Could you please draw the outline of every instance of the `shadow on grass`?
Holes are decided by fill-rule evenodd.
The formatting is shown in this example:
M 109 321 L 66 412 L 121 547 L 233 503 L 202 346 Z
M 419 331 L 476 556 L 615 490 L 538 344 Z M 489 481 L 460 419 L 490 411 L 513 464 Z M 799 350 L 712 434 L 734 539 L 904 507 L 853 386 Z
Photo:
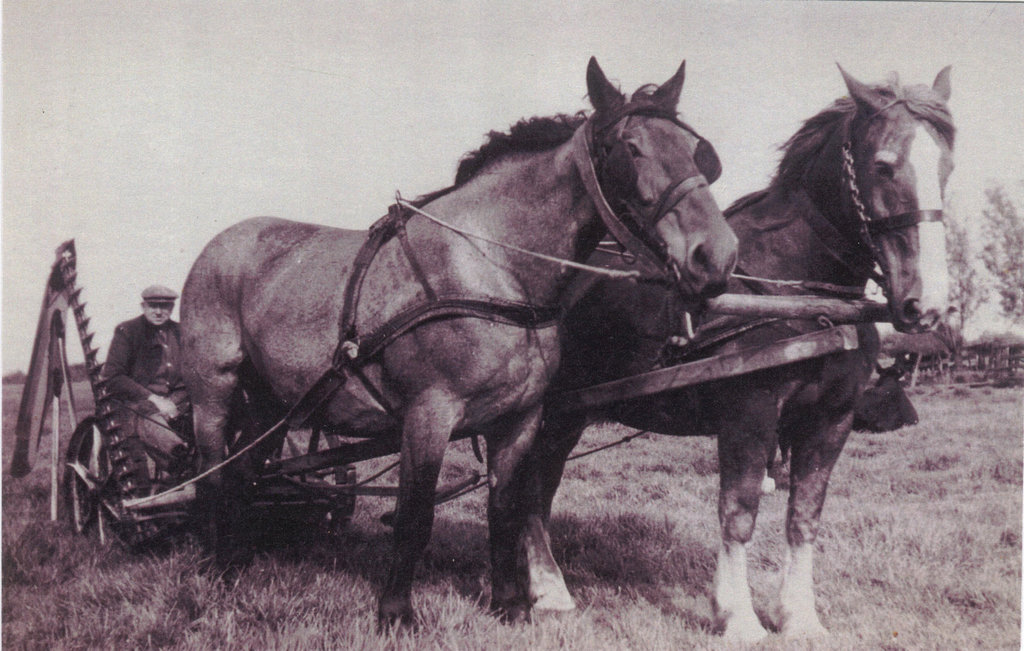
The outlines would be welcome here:
M 676 597 L 680 592 L 690 598 L 704 599 L 712 579 L 716 560 L 714 551 L 703 541 L 676 527 L 671 521 L 632 513 L 621 513 L 585 519 L 568 516 L 553 519 L 551 529 L 553 550 L 564 573 L 570 590 L 574 594 L 599 590 L 632 592 L 658 608 L 662 613 L 682 620 L 691 628 L 711 632 L 714 625 L 709 618 L 679 605 Z
M 709 632 L 714 628 L 709 618 L 677 603 L 678 594 L 686 595 L 681 601 L 705 600 L 715 566 L 715 553 L 708 545 L 667 520 L 627 513 L 589 518 L 555 517 L 551 527 L 553 553 L 563 571 L 571 593 L 585 607 L 587 596 L 598 592 L 613 595 L 623 592 L 638 596 L 661 610 L 663 614 L 683 620 L 689 627 Z M 286 565 L 313 565 L 381 586 L 391 559 L 391 530 L 363 519 L 339 532 L 329 534 L 315 526 L 287 521 L 263 522 L 255 530 L 262 533 L 253 539 L 253 554 Z M 416 577 L 416 584 L 444 585 L 465 599 L 485 604 L 489 593 L 490 579 L 487 524 L 463 519 L 438 518 Z
M 553 551 L 572 593 L 581 606 L 592 605 L 594 599 L 623 600 L 641 598 L 666 614 L 684 621 L 690 628 L 708 631 L 713 627 L 708 618 L 685 604 L 693 598 L 702 603 L 710 584 L 715 562 L 713 550 L 683 529 L 678 529 L 670 520 L 630 513 L 588 517 L 563 516 L 554 518 L 551 528 Z M 253 518 L 248 527 L 252 555 L 271 563 L 341 574 L 381 587 L 391 558 L 392 531 L 364 514 L 339 532 L 330 532 L 310 518 Z M 13 535 L 3 536 L 4 587 L 58 585 L 89 567 L 102 572 L 129 563 L 145 567 L 174 557 L 176 551 L 189 548 L 203 556 L 196 532 L 184 532 L 133 553 L 118 546 L 98 547 L 96 542 L 71 535 L 65 523 L 33 523 Z M 470 601 L 486 604 L 491 586 L 487 523 L 464 517 L 438 517 L 431 540 L 416 575 L 416 584 L 441 586 Z M 242 565 L 235 579 L 245 579 L 248 565 Z

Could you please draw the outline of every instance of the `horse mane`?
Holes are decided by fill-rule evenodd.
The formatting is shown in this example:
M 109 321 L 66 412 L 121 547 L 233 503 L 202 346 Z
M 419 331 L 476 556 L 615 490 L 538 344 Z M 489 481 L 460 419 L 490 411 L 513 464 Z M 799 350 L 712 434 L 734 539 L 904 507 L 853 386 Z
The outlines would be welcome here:
M 510 127 L 509 132 L 491 131 L 487 134 L 485 143 L 478 149 L 464 154 L 460 160 L 453 185 L 418 197 L 413 203 L 420 207 L 463 186 L 483 170 L 497 161 L 514 154 L 546 151 L 564 144 L 587 119 L 586 113 L 582 111 L 573 114 L 558 114 L 554 116 L 525 118 Z M 646 84 L 635 91 L 630 98 L 630 103 L 653 103 L 653 96 L 660 87 L 655 84 Z
M 847 138 L 858 115 L 858 107 L 854 100 L 848 96 L 839 99 L 816 115 L 807 120 L 802 126 L 780 149 L 783 155 L 770 187 L 790 190 L 801 187 L 812 171 L 823 165 L 832 164 L 824 158 L 835 153 L 828 148 L 829 143 L 837 143 Z M 893 81 L 888 84 L 872 87 L 885 103 L 900 102 L 915 117 L 929 123 L 945 141 L 950 148 L 954 147 L 955 129 L 949 109 L 930 87 L 923 85 L 916 85 L 904 87 Z
M 582 112 L 574 115 L 559 114 L 551 117 L 535 117 L 523 119 L 512 126 L 508 133 L 492 131 L 487 134 L 487 141 L 478 149 L 463 156 L 458 166 L 455 181 L 456 186 L 466 183 L 483 169 L 498 160 L 515 153 L 546 151 L 563 144 L 571 138 L 576 130 L 587 118 Z
M 763 189 L 743 196 L 736 200 L 727 208 L 723 210 L 723 214 L 727 219 L 737 213 L 752 205 L 757 203 L 764 199 L 769 193 L 767 189 Z
M 416 204 L 422 206 L 464 185 L 485 169 L 497 161 L 514 154 L 547 151 L 563 144 L 571 138 L 579 126 L 586 120 L 586 116 L 582 111 L 573 115 L 559 114 L 554 116 L 525 118 L 512 125 L 508 132 L 491 131 L 487 134 L 485 143 L 478 149 L 464 154 L 460 160 L 453 185 L 417 198 Z

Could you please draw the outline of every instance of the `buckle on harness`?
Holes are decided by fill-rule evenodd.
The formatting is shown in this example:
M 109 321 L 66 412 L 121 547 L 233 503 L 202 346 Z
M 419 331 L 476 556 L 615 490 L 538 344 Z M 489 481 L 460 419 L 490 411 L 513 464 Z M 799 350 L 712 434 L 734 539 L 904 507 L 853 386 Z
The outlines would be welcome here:
M 350 360 L 355 360 L 359 354 L 359 346 L 357 342 L 353 340 L 347 340 L 342 342 L 340 346 L 339 351 L 343 354 Z
M 359 345 L 354 339 L 345 339 L 339 343 L 335 350 L 332 361 L 332 368 L 337 371 L 341 371 L 343 368 L 347 367 L 358 358 L 360 352 Z

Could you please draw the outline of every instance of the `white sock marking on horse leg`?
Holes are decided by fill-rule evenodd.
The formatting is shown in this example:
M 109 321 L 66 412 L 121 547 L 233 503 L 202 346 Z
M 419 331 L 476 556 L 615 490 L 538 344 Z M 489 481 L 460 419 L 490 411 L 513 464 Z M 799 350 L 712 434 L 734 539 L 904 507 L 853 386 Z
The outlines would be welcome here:
M 764 495 L 769 495 L 775 492 L 776 488 L 776 483 L 773 478 L 766 474 L 762 481 L 761 488 L 761 493 Z
M 575 609 L 576 605 L 565 584 L 562 574 L 558 569 L 553 573 L 540 571 L 536 567 L 530 566 L 530 597 L 533 609 L 540 611 L 570 611 Z
M 529 589 L 529 596 L 533 609 L 539 611 L 570 611 L 575 609 L 576 605 L 567 588 L 562 574 L 550 554 L 550 539 L 547 532 L 539 521 L 531 519 L 525 534 L 530 541 L 526 545 L 526 561 L 528 565 Z
M 719 626 L 724 626 L 723 637 L 751 642 L 763 639 L 767 634 L 753 609 L 751 595 L 747 577 L 747 545 L 739 543 L 723 543 L 718 555 L 718 560 L 714 582 L 714 606 L 716 619 Z
M 812 636 L 827 635 L 827 631 L 821 624 L 816 612 L 813 582 L 813 543 L 805 543 L 787 548 L 777 606 L 775 610 L 776 622 L 783 634 L 789 636 Z

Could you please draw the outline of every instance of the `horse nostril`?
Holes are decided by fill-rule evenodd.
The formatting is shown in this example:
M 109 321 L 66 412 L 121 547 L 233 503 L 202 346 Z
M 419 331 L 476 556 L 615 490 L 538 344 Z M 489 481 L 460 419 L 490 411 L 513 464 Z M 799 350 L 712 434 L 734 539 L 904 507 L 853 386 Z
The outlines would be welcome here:
M 727 288 L 727 282 L 717 280 L 708 282 L 700 294 L 701 298 L 707 299 L 716 297 L 725 292 Z
M 697 244 L 694 248 L 691 254 L 692 269 L 705 272 L 709 270 L 710 266 L 709 258 L 704 244 Z
M 920 308 L 920 302 L 916 299 L 907 299 L 903 305 L 903 315 L 907 320 L 916 321 L 920 319 L 923 315 Z

